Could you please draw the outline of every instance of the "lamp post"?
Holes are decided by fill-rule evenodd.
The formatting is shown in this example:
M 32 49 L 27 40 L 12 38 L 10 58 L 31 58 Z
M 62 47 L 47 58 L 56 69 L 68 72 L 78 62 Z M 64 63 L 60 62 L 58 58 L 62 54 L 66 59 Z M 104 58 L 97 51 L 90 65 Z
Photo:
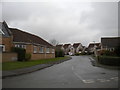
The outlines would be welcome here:
M 94 43 L 94 53 L 97 58 L 97 52 L 96 48 L 95 41 L 93 41 Z

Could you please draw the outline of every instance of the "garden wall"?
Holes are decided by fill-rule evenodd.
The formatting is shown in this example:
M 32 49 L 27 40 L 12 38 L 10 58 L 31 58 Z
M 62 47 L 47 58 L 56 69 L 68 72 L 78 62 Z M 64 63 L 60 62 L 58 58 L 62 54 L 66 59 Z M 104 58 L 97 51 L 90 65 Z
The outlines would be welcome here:
M 0 60 L 0 62 L 6 62 L 17 61 L 17 53 L 4 53 L 0 54 L 2 55 L 2 60 Z

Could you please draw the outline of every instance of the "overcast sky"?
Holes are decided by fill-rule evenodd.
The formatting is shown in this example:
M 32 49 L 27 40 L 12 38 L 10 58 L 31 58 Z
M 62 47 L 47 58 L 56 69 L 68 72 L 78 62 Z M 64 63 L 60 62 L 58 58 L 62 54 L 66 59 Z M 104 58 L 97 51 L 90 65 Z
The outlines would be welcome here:
M 6 21 L 10 27 L 17 28 L 22 30 L 39 36 L 48 41 L 52 39 L 56 39 L 59 43 L 72 43 L 79 42 L 87 46 L 88 44 L 89 43 L 93 41 L 100 42 L 100 38 L 106 36 L 118 36 L 118 3 L 116 2 L 79 2 L 79 0 L 76 0 L 72 1 L 66 0 L 64 3 L 62 0 L 58 2 L 57 2 L 54 0 L 48 1 L 44 1 L 44 0 L 41 2 L 6 2 L 2 3 L 2 19 Z

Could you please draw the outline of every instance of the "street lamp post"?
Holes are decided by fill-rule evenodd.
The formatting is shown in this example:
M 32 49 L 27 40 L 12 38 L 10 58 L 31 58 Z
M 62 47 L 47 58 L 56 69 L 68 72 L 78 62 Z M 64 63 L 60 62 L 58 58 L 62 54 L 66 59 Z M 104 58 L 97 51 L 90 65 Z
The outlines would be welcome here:
M 96 48 L 95 41 L 93 41 L 94 43 L 94 53 L 97 58 L 97 52 Z

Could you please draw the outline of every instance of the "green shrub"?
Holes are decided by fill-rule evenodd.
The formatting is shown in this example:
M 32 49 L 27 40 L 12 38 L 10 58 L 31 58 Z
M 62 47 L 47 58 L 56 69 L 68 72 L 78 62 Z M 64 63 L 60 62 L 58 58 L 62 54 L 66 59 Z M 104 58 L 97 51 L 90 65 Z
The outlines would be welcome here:
M 82 53 L 79 54 L 81 55 L 86 55 L 87 53 L 86 52 L 82 52 Z
M 93 52 L 89 52 L 88 50 L 87 55 L 91 55 L 95 53 Z
M 75 53 L 76 56 L 79 56 L 81 54 L 79 53 Z
M 55 57 L 64 57 L 64 51 L 62 50 L 56 50 L 55 53 Z
M 12 51 L 17 53 L 18 55 L 18 61 L 24 61 L 25 59 L 26 50 L 22 48 L 12 47 Z
M 25 61 L 29 61 L 31 58 L 31 54 L 30 53 L 26 53 L 25 56 Z

